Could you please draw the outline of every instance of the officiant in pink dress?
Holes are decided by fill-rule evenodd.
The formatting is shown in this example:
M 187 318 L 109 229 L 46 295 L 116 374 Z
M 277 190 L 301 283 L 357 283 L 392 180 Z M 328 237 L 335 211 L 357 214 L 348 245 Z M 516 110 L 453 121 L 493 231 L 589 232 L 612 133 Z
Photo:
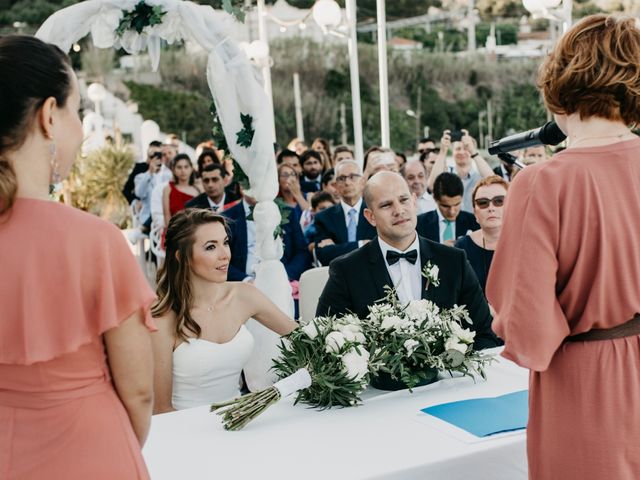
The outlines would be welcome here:
M 83 139 L 78 83 L 67 56 L 56 47 L 27 36 L 0 37 L 0 286 L 0 478 L 4 480 L 124 480 L 149 478 L 140 450 L 148 433 L 153 399 L 153 366 L 149 331 L 154 329 L 148 308 L 155 298 L 119 229 L 92 215 L 49 200 L 49 184 L 58 182 L 68 174 Z
M 530 479 L 539 480 L 639 479 L 640 475 L 640 318 L 633 319 L 640 310 L 640 141 L 627 126 L 640 123 L 640 34 L 635 19 L 600 15 L 584 18 L 564 35 L 541 68 L 538 81 L 546 104 L 568 137 L 568 148 L 547 162 L 528 167 L 518 175 L 511 186 L 502 229 L 488 281 L 487 296 L 497 313 L 493 327 L 505 341 L 504 356 L 530 369 L 530 405 L 527 441 Z

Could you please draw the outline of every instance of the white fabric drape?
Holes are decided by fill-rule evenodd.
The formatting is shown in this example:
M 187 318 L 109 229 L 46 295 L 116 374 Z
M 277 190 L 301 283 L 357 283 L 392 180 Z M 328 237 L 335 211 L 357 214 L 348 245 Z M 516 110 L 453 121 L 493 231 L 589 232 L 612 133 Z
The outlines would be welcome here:
M 293 315 L 291 291 L 286 272 L 279 261 L 282 255 L 282 241 L 273 237 L 273 231 L 280 222 L 279 210 L 273 201 L 278 191 L 277 173 L 274 158 L 273 116 L 258 78 L 244 52 L 230 36 L 234 19 L 226 13 L 215 11 L 211 7 L 180 0 L 145 0 L 148 5 L 160 5 L 166 11 L 161 24 L 145 28 L 142 33 L 127 31 L 119 39 L 115 32 L 125 10 L 132 10 L 139 0 L 88 0 L 60 10 L 47 19 L 35 36 L 68 52 L 75 42 L 91 33 L 94 45 L 100 48 L 122 48 L 132 54 L 147 50 L 154 70 L 158 67 L 162 40 L 171 43 L 182 40 L 194 41 L 208 51 L 207 79 L 230 151 L 247 175 L 251 185 L 251 195 L 258 200 L 254 216 L 256 224 L 257 252 L 262 262 L 257 272 L 256 285 L 287 314 Z M 255 390 L 271 385 L 276 379 L 269 371 L 272 359 L 277 352 L 278 336 L 252 320 L 249 325 L 256 342 L 256 348 L 245 374 L 250 389 Z M 251 146 L 247 148 L 238 145 L 236 134 L 243 128 L 240 113 L 251 115 L 255 132 Z

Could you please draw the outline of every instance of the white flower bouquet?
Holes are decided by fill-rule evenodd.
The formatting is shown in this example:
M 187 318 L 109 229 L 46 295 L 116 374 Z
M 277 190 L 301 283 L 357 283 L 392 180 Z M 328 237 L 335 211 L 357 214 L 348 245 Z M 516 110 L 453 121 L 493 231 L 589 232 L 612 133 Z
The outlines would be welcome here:
M 334 406 L 350 407 L 361 403 L 360 395 L 369 383 L 369 354 L 365 347 L 366 339 L 364 334 L 361 320 L 352 314 L 341 317 L 319 317 L 292 332 L 284 338 L 280 346 L 281 354 L 274 362 L 274 369 L 281 379 L 273 386 L 258 392 L 254 392 L 230 401 L 212 405 L 211 410 L 223 416 L 224 427 L 228 430 L 240 430 L 269 407 L 284 397 L 297 392 L 295 403 L 302 402 L 321 409 L 330 408 Z
M 465 375 L 485 377 L 484 367 L 492 361 L 492 355 L 484 355 L 473 349 L 475 333 L 462 326 L 466 323 L 470 325 L 471 321 L 465 307 L 460 305 L 450 309 L 441 309 L 429 300 L 414 300 L 403 306 L 398 301 L 394 290 L 389 288 L 383 302 L 371 306 L 369 315 L 363 323 L 368 348 L 371 353 L 370 365 L 372 377 L 372 386 L 383 389 L 392 390 L 415 387 L 436 381 L 439 370 L 450 373 L 457 372 Z
M 281 352 L 280 358 L 274 361 L 274 369 L 281 378 L 289 376 L 301 368 L 305 368 L 309 371 L 312 381 L 310 386 L 299 391 L 296 401 L 323 409 L 335 406 L 347 407 L 361 404 L 360 394 L 367 387 L 369 380 L 369 353 L 365 347 L 366 340 L 361 320 L 354 315 L 346 315 L 341 317 L 319 317 L 289 334 L 280 346 Z

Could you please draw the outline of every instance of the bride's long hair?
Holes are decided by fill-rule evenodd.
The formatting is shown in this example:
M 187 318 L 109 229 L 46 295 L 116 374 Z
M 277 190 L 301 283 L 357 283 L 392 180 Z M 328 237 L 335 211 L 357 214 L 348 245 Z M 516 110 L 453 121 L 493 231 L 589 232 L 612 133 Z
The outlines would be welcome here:
M 192 288 L 190 280 L 192 251 L 194 243 L 195 232 L 200 226 L 211 223 L 221 223 L 228 232 L 225 218 L 209 210 L 201 209 L 186 209 L 177 213 L 171 219 L 167 228 L 165 240 L 166 256 L 164 264 L 157 273 L 157 299 L 151 309 L 152 316 L 158 317 L 171 310 L 176 314 L 176 328 L 175 333 L 178 338 L 187 341 L 189 331 L 198 339 L 201 334 L 201 328 L 193 319 L 190 312 L 193 298 Z

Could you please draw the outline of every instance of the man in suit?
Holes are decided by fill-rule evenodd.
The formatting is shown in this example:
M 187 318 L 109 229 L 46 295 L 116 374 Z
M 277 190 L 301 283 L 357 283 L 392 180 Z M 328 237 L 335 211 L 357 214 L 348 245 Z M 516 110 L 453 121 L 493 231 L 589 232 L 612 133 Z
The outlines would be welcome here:
M 221 212 L 235 205 L 240 202 L 241 198 L 233 192 L 227 193 L 225 189 L 225 180 L 227 176 L 227 172 L 222 165 L 213 163 L 202 168 L 201 176 L 204 189 L 203 193 L 188 201 L 185 205 L 186 208 L 199 208 L 210 209 L 215 212 Z
M 228 281 L 253 281 L 258 260 L 256 256 L 256 243 L 255 224 L 251 217 L 252 209 L 256 202 L 253 198 L 245 194 L 244 199 L 221 213 L 228 218 L 231 256 L 231 260 L 228 270 Z M 282 226 L 284 251 L 281 261 L 286 269 L 289 280 L 299 280 L 301 274 L 311 266 L 311 256 L 309 252 L 297 217 L 293 209 L 290 209 L 289 222 Z
M 473 231 L 479 229 L 478 225 L 473 214 L 461 210 L 463 198 L 463 184 L 459 177 L 453 173 L 445 172 L 437 177 L 434 183 L 434 189 L 433 196 L 437 206 L 437 209 L 418 215 L 416 229 L 418 234 L 432 241 L 452 246 L 457 238 L 465 235 L 469 230 Z
M 372 239 L 375 235 L 375 230 L 364 217 L 365 206 L 362 197 L 363 184 L 362 177 L 362 171 L 358 163 L 352 160 L 343 160 L 336 165 L 335 173 L 336 189 L 340 197 L 340 203 L 317 214 L 314 219 L 316 231 L 315 244 L 316 258 L 324 265 L 328 265 L 334 259 L 360 247 Z
M 320 153 L 314 150 L 307 150 L 300 156 L 300 161 L 302 168 L 302 175 L 300 179 L 300 185 L 302 193 L 307 197 L 312 193 L 319 191 L 321 189 L 322 171 L 323 166 L 322 161 L 322 157 Z
M 450 308 L 457 304 L 466 306 L 473 324 L 470 328 L 476 332 L 474 347 L 479 349 L 497 346 L 502 343 L 491 330 L 491 317 L 488 305 L 478 281 L 463 251 L 436 243 L 419 236 L 416 231 L 416 211 L 415 198 L 400 175 L 390 172 L 380 172 L 370 179 L 365 190 L 365 199 L 368 205 L 365 211 L 366 218 L 376 229 L 378 237 L 363 247 L 331 262 L 329 273 L 329 279 L 319 299 L 316 315 L 339 314 L 351 312 L 364 319 L 367 315 L 369 306 L 385 296 L 384 286 L 395 287 L 400 302 L 405 303 L 413 300 L 426 299 L 432 301 L 442 308 Z M 421 272 L 428 262 L 439 267 L 439 286 L 427 286 Z

